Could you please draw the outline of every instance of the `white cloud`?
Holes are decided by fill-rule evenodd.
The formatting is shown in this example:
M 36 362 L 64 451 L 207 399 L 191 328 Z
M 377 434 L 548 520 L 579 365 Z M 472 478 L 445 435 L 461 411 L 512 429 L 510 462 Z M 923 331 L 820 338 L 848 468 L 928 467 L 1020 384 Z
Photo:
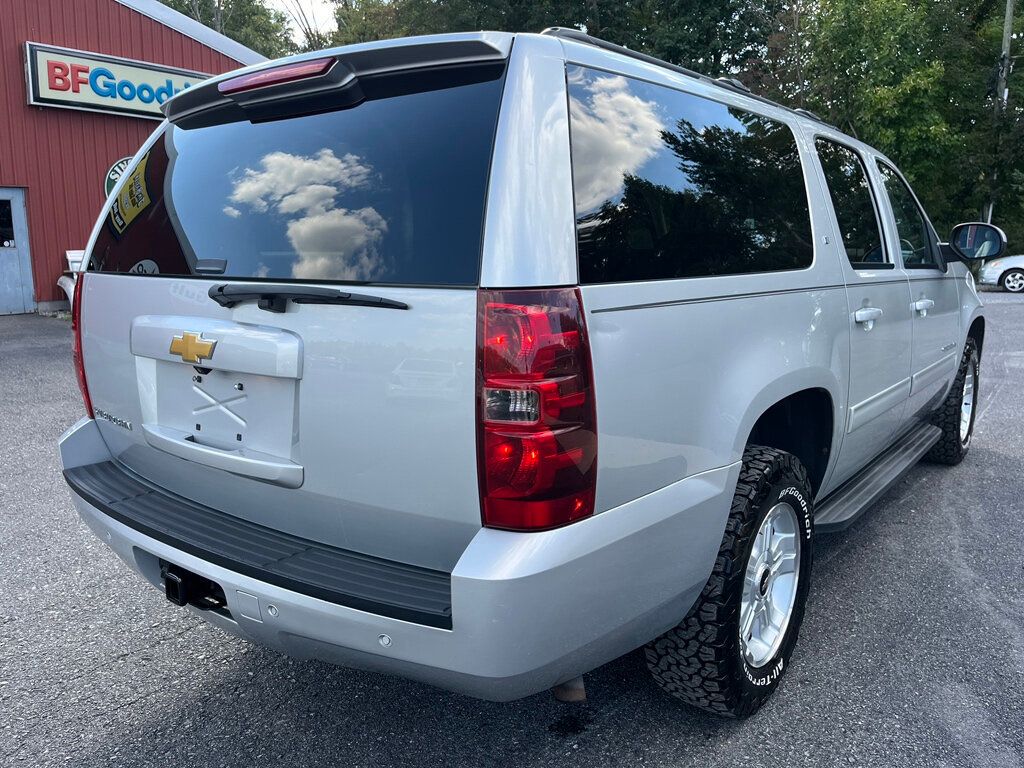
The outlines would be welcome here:
M 577 209 L 583 213 L 622 193 L 624 175 L 634 173 L 657 152 L 664 126 L 658 115 L 656 103 L 646 101 L 631 93 L 625 78 L 616 76 L 598 77 L 586 87 L 590 95 L 585 103 L 574 97 L 571 101 L 573 143 L 576 156 L 600 160 L 574 165 Z
M 241 214 L 240 210 L 232 206 L 228 205 L 223 208 L 223 212 L 227 215 L 232 218 L 238 218 Z
M 387 230 L 387 223 L 372 207 L 357 210 L 333 209 L 309 215 L 289 222 L 287 230 L 289 239 L 299 256 L 292 269 L 292 278 L 300 279 L 370 280 L 380 272 L 381 260 L 376 249 Z
M 278 152 L 269 153 L 260 159 L 258 169 L 246 168 L 234 181 L 230 201 L 266 215 L 279 215 L 285 218 L 287 236 L 298 257 L 292 267 L 292 277 L 298 279 L 371 280 L 379 275 L 384 262 L 377 249 L 387 230 L 387 223 L 372 206 L 351 210 L 339 207 L 337 199 L 344 191 L 367 187 L 373 176 L 373 170 L 356 155 L 336 156 L 332 150 L 325 148 L 310 156 Z M 224 209 L 230 216 L 229 209 L 238 214 L 238 209 L 229 205 Z M 267 276 L 267 270 L 261 267 L 262 276 Z
M 326 211 L 332 204 L 337 193 L 336 188 L 328 185 L 318 184 L 312 184 L 300 188 L 294 192 L 280 199 L 277 209 L 280 213 L 292 213 L 303 211 L 310 213 Z
M 336 191 L 364 186 L 369 180 L 373 170 L 352 153 L 338 158 L 331 149 L 323 148 L 310 157 L 281 152 L 271 152 L 261 158 L 259 170 L 249 168 L 242 172 L 241 177 L 235 180 L 230 200 L 234 203 L 244 203 L 261 212 L 285 198 L 312 185 L 328 185 Z

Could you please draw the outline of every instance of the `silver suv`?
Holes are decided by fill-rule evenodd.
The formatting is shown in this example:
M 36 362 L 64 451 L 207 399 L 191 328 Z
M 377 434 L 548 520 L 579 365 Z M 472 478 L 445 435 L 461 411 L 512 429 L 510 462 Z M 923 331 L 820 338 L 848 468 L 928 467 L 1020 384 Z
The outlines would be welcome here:
M 95 225 L 74 302 L 75 362 L 88 414 L 60 440 L 64 474 L 84 521 L 146 580 L 218 627 L 289 654 L 402 675 L 479 697 L 505 701 L 563 684 L 641 645 L 654 677 L 673 696 L 721 715 L 748 716 L 774 691 L 794 649 L 808 591 L 814 535 L 847 526 L 921 457 L 957 464 L 970 447 L 985 322 L 965 260 L 1002 232 L 985 224 L 963 224 L 942 244 L 894 163 L 809 114 L 759 99 L 733 80 L 716 81 L 566 29 L 540 35 L 458 34 L 358 45 L 269 63 L 207 81 L 167 102 L 164 121 L 137 154 Z

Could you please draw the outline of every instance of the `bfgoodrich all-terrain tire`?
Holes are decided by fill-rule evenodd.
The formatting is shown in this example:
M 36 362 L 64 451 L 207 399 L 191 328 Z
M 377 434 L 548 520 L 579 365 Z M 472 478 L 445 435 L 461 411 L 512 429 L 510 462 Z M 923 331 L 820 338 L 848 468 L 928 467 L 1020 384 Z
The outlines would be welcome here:
M 714 714 L 731 717 L 747 717 L 755 712 L 775 689 L 789 663 L 803 617 L 811 569 L 813 524 L 812 491 L 805 468 L 793 455 L 773 448 L 749 446 L 744 453 L 742 468 L 720 549 L 709 581 L 682 623 L 645 647 L 647 665 L 659 686 L 674 697 Z
M 980 360 L 977 344 L 974 339 L 969 337 L 966 342 L 957 375 L 946 398 L 932 418 L 932 423 L 942 429 L 942 436 L 926 456 L 929 461 L 950 465 L 959 464 L 967 454 L 972 440 L 977 410 Z

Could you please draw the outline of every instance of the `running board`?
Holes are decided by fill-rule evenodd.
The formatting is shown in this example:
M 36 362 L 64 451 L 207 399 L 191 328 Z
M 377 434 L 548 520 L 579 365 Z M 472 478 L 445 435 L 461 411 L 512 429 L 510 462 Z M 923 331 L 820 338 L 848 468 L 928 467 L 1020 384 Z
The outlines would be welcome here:
M 819 533 L 830 533 L 845 529 L 855 521 L 876 502 L 922 458 L 941 437 L 941 429 L 931 424 L 923 424 L 915 428 L 825 499 L 816 510 L 814 519 L 815 531 Z

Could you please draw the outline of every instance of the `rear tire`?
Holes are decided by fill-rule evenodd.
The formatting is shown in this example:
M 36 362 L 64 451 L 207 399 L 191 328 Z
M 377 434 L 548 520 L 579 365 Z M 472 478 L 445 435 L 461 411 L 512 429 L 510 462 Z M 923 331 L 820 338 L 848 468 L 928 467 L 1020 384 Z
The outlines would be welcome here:
M 1024 292 L 1024 270 L 1016 269 L 1011 269 L 1004 274 L 1001 278 L 1002 287 L 1007 291 L 1013 293 L 1019 293 Z
M 973 338 L 968 337 L 957 375 L 943 403 L 932 418 L 932 423 L 942 429 L 942 435 L 926 456 L 929 461 L 950 465 L 959 464 L 967 454 L 972 440 L 977 410 L 980 358 L 977 345 Z M 970 412 L 967 412 L 968 395 L 970 399 Z
M 647 665 L 658 685 L 670 695 L 703 710 L 726 717 L 746 717 L 756 712 L 777 686 L 790 661 L 804 613 L 811 569 L 813 522 L 812 491 L 806 470 L 794 455 L 772 448 L 748 445 L 720 550 L 708 583 L 682 623 L 645 647 Z M 794 578 L 790 585 L 782 564 L 774 571 L 774 552 L 785 552 L 791 541 L 795 552 L 791 567 Z M 785 605 L 789 607 L 774 636 L 770 617 L 782 616 Z M 741 621 L 750 631 L 741 639 Z

